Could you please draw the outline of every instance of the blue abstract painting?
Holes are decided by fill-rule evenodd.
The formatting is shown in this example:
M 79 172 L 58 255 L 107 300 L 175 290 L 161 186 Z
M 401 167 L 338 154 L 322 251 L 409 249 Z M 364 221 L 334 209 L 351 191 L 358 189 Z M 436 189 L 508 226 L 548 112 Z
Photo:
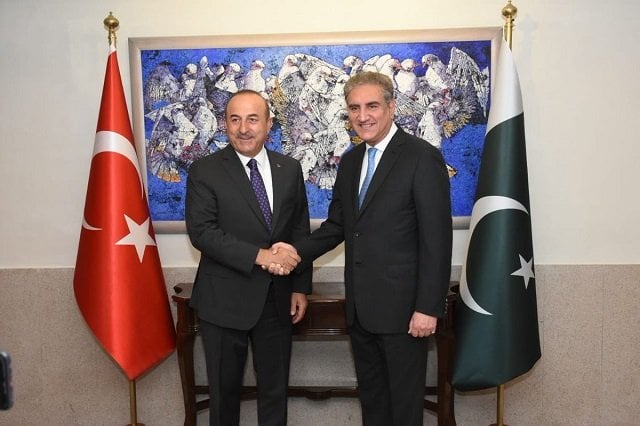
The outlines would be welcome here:
M 348 125 L 343 90 L 344 83 L 353 75 L 364 70 L 373 70 L 389 75 L 396 87 L 396 123 L 405 130 L 438 147 L 444 156 L 450 176 L 453 218 L 471 216 L 490 103 L 491 40 L 404 43 L 364 43 L 321 45 L 149 49 L 140 51 L 141 78 L 147 186 L 151 216 L 154 221 L 184 221 L 185 184 L 189 166 L 194 160 L 223 148 L 227 144 L 223 113 L 226 102 L 231 95 L 241 89 L 252 89 L 262 94 L 269 101 L 274 123 L 266 147 L 299 159 L 303 169 L 311 219 L 325 219 L 341 155 L 360 142 Z

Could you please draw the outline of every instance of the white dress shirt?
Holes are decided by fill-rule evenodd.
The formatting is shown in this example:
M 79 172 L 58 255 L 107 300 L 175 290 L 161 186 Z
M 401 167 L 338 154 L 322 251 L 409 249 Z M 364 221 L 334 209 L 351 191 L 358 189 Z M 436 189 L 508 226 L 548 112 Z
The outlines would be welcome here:
M 378 165 L 383 154 L 391 139 L 397 131 L 397 126 L 393 122 L 388 133 L 381 141 L 374 146 L 379 152 L 376 155 L 375 162 L 375 166 L 374 171 Z M 367 151 L 365 151 L 362 164 L 360 178 L 358 187 L 360 191 L 366 175 L 367 171 L 368 164 L 368 160 Z M 366 150 L 370 149 L 370 146 L 367 144 Z
M 271 210 L 273 213 L 273 187 L 270 164 L 266 149 L 263 147 L 259 153 L 254 157 L 256 160 L 258 165 L 258 169 L 262 177 L 265 186 Z M 247 164 L 252 157 L 245 156 L 236 151 L 236 153 L 243 165 L 248 178 L 250 179 L 250 170 Z

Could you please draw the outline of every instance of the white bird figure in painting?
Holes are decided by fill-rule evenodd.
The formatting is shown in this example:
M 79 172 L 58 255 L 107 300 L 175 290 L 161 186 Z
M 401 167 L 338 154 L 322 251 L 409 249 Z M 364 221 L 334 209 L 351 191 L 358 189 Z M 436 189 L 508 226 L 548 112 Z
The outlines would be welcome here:
M 454 88 L 464 91 L 466 96 L 475 97 L 486 118 L 487 108 L 489 94 L 489 72 L 487 68 L 480 70 L 476 62 L 465 52 L 455 47 L 451 49 L 450 61 L 447 67 L 447 72 L 452 78 Z
M 265 64 L 260 60 L 254 60 L 251 64 L 249 70 L 243 79 L 242 85 L 243 89 L 247 89 L 255 91 L 263 95 L 266 93 L 266 83 L 265 78 L 261 75 L 265 68 Z
M 400 67 L 394 77 L 396 87 L 398 91 L 410 97 L 414 97 L 418 86 L 418 78 L 414 71 L 418 64 L 414 59 L 409 58 L 404 60 L 400 63 Z
M 451 87 L 450 77 L 445 66 L 442 62 L 439 57 L 433 54 L 427 54 L 422 57 L 422 64 L 426 69 L 424 77 L 431 89 L 436 90 L 442 90 Z
M 362 69 L 362 71 L 369 71 L 376 72 L 380 71 L 381 66 L 392 57 L 390 54 L 386 54 L 382 55 L 376 55 L 371 57 L 364 62 Z
M 180 156 L 182 150 L 186 147 L 192 144 L 198 133 L 198 129 L 185 114 L 183 106 L 179 104 L 171 110 L 171 116 L 174 126 L 174 127 L 170 141 L 172 143 L 175 155 Z
M 206 151 L 210 141 L 214 136 L 217 130 L 217 120 L 208 103 L 204 98 L 200 97 L 196 99 L 195 104 L 197 108 L 192 121 L 198 131 L 197 137 L 195 139 L 194 144 L 198 144 L 199 149 Z
M 325 189 L 330 189 L 335 181 L 336 168 L 342 154 L 351 144 L 350 136 L 346 130 L 346 104 L 344 100 L 344 84 L 350 77 L 344 70 L 317 57 L 306 54 L 295 54 L 295 61 L 291 58 L 285 59 L 283 66 L 287 68 L 285 72 L 281 71 L 279 75 L 285 77 L 278 80 L 271 96 L 275 116 L 282 129 L 283 140 L 282 145 L 283 152 L 299 160 L 302 166 L 305 180 Z
M 241 72 L 241 67 L 236 63 L 229 63 L 225 68 L 224 72 L 220 78 L 215 84 L 215 87 L 221 90 L 226 91 L 230 93 L 236 93 L 239 89 L 238 85 L 236 80 L 238 79 Z
M 178 101 L 180 89 L 180 84 L 178 80 L 172 73 L 167 62 L 162 62 L 154 68 L 147 79 L 143 91 L 143 102 L 145 111 L 151 111 L 157 108 L 157 105 L 161 105 Z
M 292 74 L 299 72 L 298 63 L 298 58 L 294 55 L 287 55 L 284 59 L 282 65 L 278 74 L 278 80 L 283 81 Z
M 361 71 L 364 65 L 364 61 L 360 57 L 353 55 L 348 55 L 343 61 L 343 69 L 347 72 L 349 76 L 353 76 Z
M 396 72 L 400 69 L 400 63 L 398 59 L 391 57 L 380 63 L 379 67 L 378 72 L 385 75 L 389 77 L 394 84 L 394 88 L 396 85 L 395 76 Z
M 300 110 L 307 114 L 312 121 L 320 121 L 323 113 L 324 101 L 329 91 L 329 85 L 328 80 L 331 75 L 331 69 L 326 66 L 319 66 L 313 70 L 307 78 L 298 98 L 298 103 Z
M 434 102 L 428 106 L 419 123 L 418 126 L 417 136 L 434 146 L 440 148 L 442 140 L 442 125 L 436 118 L 437 111 L 440 109 L 438 102 Z
M 183 72 L 180 77 L 179 81 L 181 85 L 181 88 L 179 94 L 179 100 L 186 100 L 193 96 L 194 89 L 195 87 L 198 68 L 196 64 L 192 63 L 188 63 L 185 67 Z

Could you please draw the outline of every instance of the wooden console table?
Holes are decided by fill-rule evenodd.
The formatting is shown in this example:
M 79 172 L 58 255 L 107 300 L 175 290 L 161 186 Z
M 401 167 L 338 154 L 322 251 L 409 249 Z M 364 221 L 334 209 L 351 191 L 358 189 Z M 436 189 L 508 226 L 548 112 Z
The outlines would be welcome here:
M 185 410 L 184 426 L 196 426 L 197 412 L 208 408 L 208 399 L 196 400 L 196 395 L 208 395 L 208 385 L 196 385 L 195 378 L 193 350 L 196 336 L 199 331 L 199 322 L 195 311 L 189 307 L 192 288 L 192 283 L 182 283 L 174 286 L 175 294 L 171 297 L 177 303 L 177 351 Z M 437 386 L 425 386 L 424 408 L 437 414 L 438 426 L 455 426 L 454 405 L 454 396 L 451 380 L 454 344 L 453 323 L 456 294 L 452 292 L 447 298 L 447 312 L 445 318 L 439 319 L 435 336 L 437 353 Z M 333 296 L 313 294 L 308 296 L 309 305 L 304 319 L 293 327 L 294 336 L 339 336 L 347 334 L 344 301 L 343 296 Z M 317 400 L 335 397 L 358 397 L 357 386 L 289 386 L 288 396 L 301 397 Z M 256 386 L 243 386 L 242 399 L 251 399 L 256 397 Z M 436 396 L 436 401 L 427 400 L 426 396 Z

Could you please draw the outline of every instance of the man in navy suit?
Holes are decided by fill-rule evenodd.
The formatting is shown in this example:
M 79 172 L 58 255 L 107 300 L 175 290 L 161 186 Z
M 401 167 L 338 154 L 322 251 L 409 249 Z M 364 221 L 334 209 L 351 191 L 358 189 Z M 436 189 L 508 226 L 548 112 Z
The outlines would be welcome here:
M 193 246 L 202 253 L 190 303 L 196 311 L 200 320 L 210 392 L 210 425 L 227 426 L 239 424 L 240 394 L 249 340 L 251 344 L 258 390 L 258 421 L 260 425 L 287 425 L 287 391 L 291 343 L 292 324 L 301 321 L 307 307 L 306 294 L 311 293 L 311 269 L 289 275 L 300 259 L 295 253 L 282 249 L 275 253 L 268 249 L 276 241 L 294 242 L 309 235 L 309 215 L 301 167 L 298 161 L 263 148 L 272 124 L 267 102 L 256 92 L 246 90 L 236 93 L 228 102 L 225 112 L 225 121 L 230 144 L 225 148 L 193 163 L 188 174 L 185 215 L 188 233 Z M 275 277 L 265 270 L 272 262 L 283 266 Z
M 364 72 L 356 75 L 347 82 L 344 91 L 351 125 L 364 142 L 343 156 L 340 163 L 327 220 L 308 238 L 293 244 L 302 259 L 302 266 L 345 241 L 345 294 L 347 319 L 360 393 L 363 423 L 367 426 L 417 426 L 423 424 L 423 404 L 427 357 L 427 337 L 435 332 L 438 317 L 443 316 L 450 277 L 452 230 L 448 173 L 440 151 L 428 143 L 404 132 L 393 121 L 395 111 L 394 88 L 390 78 L 378 73 Z M 292 247 L 276 243 L 276 247 Z

